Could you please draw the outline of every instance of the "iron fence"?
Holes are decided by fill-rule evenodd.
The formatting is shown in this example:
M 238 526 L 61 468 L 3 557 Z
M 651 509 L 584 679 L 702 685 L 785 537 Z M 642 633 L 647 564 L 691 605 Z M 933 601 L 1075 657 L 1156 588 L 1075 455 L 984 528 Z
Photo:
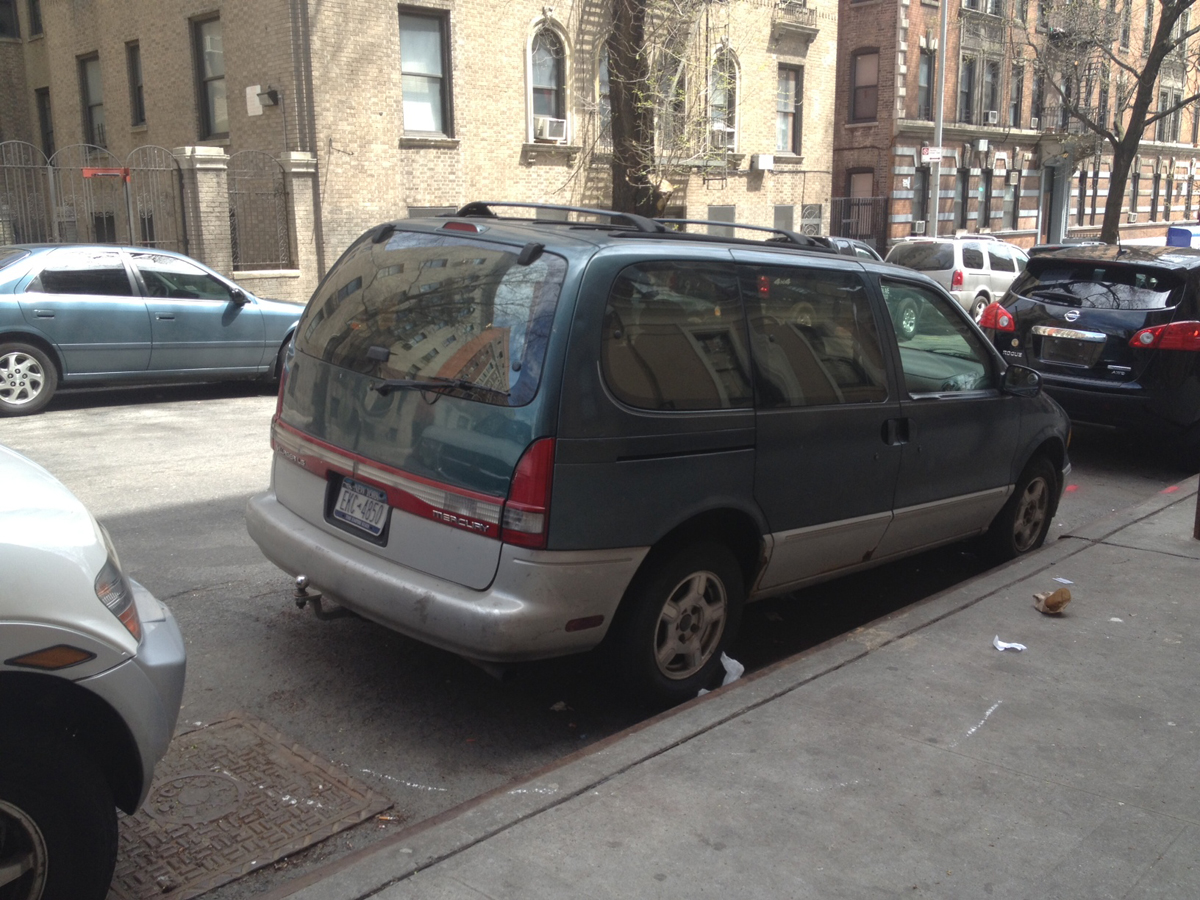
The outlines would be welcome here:
M 234 271 L 293 268 L 288 221 L 288 208 L 284 170 L 274 158 L 262 151 L 244 150 L 232 155 L 229 160 L 227 179 L 228 183 L 230 232 Z
M 831 218 L 830 227 L 832 235 L 857 239 L 866 242 L 877 249 L 886 246 L 887 235 L 888 197 L 867 197 L 865 198 L 832 198 L 831 203 Z

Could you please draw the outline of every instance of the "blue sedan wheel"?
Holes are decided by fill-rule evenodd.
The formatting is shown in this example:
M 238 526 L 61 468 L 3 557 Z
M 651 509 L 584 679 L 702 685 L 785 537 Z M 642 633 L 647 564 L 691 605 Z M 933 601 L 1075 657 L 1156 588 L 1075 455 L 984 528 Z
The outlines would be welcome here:
M 13 416 L 34 413 L 43 408 L 51 400 L 57 385 L 57 372 L 54 365 L 42 351 L 33 346 L 15 343 L 0 344 L 0 416 Z

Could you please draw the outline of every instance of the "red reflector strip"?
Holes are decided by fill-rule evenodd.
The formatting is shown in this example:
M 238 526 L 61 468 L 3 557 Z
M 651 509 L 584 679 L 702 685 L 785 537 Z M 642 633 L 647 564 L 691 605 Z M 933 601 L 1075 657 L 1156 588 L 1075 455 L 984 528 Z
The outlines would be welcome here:
M 565 627 L 565 631 L 570 632 L 575 632 L 598 627 L 604 622 L 604 615 L 593 616 L 574 619 L 567 622 Z
M 390 506 L 412 514 L 493 538 L 499 538 L 503 501 L 496 497 L 453 489 L 370 462 L 354 455 L 340 452 L 323 443 L 299 434 L 282 422 L 275 422 L 272 432 L 272 446 L 281 457 L 321 478 L 326 478 L 331 470 L 378 486 L 386 492 Z

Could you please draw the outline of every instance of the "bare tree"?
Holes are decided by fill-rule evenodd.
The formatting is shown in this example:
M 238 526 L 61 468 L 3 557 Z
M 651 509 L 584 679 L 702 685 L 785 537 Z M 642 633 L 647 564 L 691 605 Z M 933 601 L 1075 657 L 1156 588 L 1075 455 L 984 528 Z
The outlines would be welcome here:
M 727 136 L 731 134 L 736 76 L 731 64 L 721 64 L 729 58 L 728 35 L 718 38 L 712 16 L 728 14 L 704 0 L 612 0 L 612 26 L 605 43 L 608 92 L 608 125 L 611 130 L 612 208 L 649 216 L 662 215 L 669 194 L 663 188 L 670 173 L 691 165 L 702 165 L 728 153 Z
M 1146 0 L 1140 22 L 1134 22 L 1133 0 L 1037 0 L 1036 18 L 1018 33 L 1031 54 L 1036 79 L 1054 102 L 1047 104 L 1041 128 L 1078 135 L 1066 142 L 1076 161 L 1099 151 L 1106 143 L 1112 155 L 1109 184 L 1100 239 L 1116 243 L 1130 170 L 1147 129 L 1155 125 L 1159 139 L 1177 141 L 1182 110 L 1200 99 L 1197 87 L 1200 70 L 1200 55 L 1193 39 L 1200 28 L 1189 24 L 1189 12 L 1198 0 Z

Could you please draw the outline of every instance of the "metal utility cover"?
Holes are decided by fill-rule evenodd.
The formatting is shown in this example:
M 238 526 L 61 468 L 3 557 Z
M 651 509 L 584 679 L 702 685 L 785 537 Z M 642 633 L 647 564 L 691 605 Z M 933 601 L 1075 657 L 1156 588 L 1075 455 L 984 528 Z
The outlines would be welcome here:
M 130 900 L 161 897 L 166 893 L 177 900 L 195 897 L 344 830 L 393 805 L 390 801 L 254 718 L 240 714 L 176 736 L 166 757 L 158 766 L 152 789 L 141 811 L 121 821 L 118 862 L 109 897 Z

